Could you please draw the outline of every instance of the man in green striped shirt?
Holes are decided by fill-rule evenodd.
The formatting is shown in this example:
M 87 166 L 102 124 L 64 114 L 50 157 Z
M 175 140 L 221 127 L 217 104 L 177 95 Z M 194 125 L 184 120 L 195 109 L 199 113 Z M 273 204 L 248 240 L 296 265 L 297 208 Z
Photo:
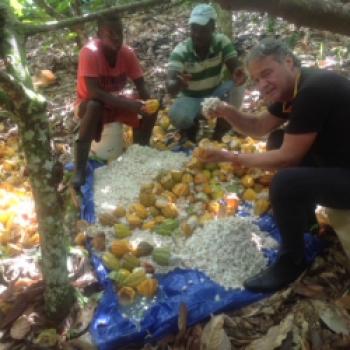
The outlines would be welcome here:
M 176 46 L 170 57 L 168 67 L 167 89 L 170 95 L 177 97 L 169 113 L 172 124 L 180 130 L 182 135 L 195 142 L 199 118 L 201 114 L 201 103 L 205 97 L 218 97 L 223 100 L 228 100 L 244 82 L 246 78 L 245 74 L 238 61 L 236 51 L 230 39 L 222 33 L 215 33 L 216 13 L 213 7 L 207 4 L 199 4 L 192 11 L 189 21 L 191 33 L 190 37 Z M 224 133 L 231 129 L 227 122 L 220 118 L 217 122 L 213 136 L 213 140 L 220 140 Z M 223 81 L 223 72 L 225 65 L 232 76 L 232 80 Z

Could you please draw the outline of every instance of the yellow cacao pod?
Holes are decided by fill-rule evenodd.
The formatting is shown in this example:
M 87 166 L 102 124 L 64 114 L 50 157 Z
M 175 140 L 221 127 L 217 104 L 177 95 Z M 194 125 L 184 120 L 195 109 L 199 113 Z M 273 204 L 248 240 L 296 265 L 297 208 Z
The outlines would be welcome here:
M 121 267 L 131 271 L 135 268 L 140 266 L 140 261 L 137 257 L 130 253 L 125 253 L 120 262 L 121 263 Z
M 160 119 L 159 123 L 160 127 L 164 130 L 166 131 L 169 127 L 171 123 L 170 120 L 170 118 L 166 116 L 164 116 Z
M 266 213 L 270 206 L 270 202 L 266 199 L 258 199 L 255 203 L 254 211 L 257 216 L 259 216 L 265 213 Z
M 163 195 L 167 200 L 171 202 L 175 202 L 177 199 L 177 197 L 175 193 L 169 191 L 165 191 L 164 190 Z
M 136 227 L 140 227 L 142 224 L 142 219 L 140 218 L 135 214 L 128 214 L 126 217 L 128 222 L 130 226 L 134 228 Z
M 149 212 L 151 216 L 152 215 L 154 217 L 155 217 L 160 214 L 160 213 L 159 209 L 153 206 L 149 208 Z
M 131 235 L 132 233 L 131 229 L 126 225 L 124 224 L 115 224 L 114 227 L 115 233 L 117 238 L 122 239 L 127 237 Z
M 252 176 L 248 175 L 246 175 L 241 178 L 241 183 L 242 183 L 244 187 L 249 188 L 253 187 L 255 182 Z
M 155 279 L 146 279 L 139 284 L 138 284 L 136 290 L 137 288 L 138 293 L 146 297 L 152 297 L 157 293 L 158 287 L 158 281 Z
M 245 190 L 242 196 L 243 199 L 247 201 L 252 201 L 256 200 L 257 196 L 256 192 L 253 189 L 249 188 L 246 190 Z
M 76 236 L 74 240 L 75 244 L 77 245 L 84 246 L 86 242 L 86 236 L 85 232 L 79 232 Z
M 113 270 L 110 274 L 109 272 L 109 278 L 116 282 L 117 282 L 118 286 L 122 286 L 123 285 L 123 281 L 131 274 L 131 272 L 125 269 L 121 268 L 116 271 L 117 270 Z
M 101 213 L 99 216 L 99 221 L 101 225 L 106 226 L 113 226 L 116 222 L 117 224 L 118 220 L 113 214 L 114 213 L 105 212 L 107 213 Z
M 105 252 L 102 258 L 102 259 L 106 267 L 110 269 L 111 270 L 118 270 L 120 267 L 120 263 L 118 259 L 110 252 Z
M 154 220 L 150 220 L 150 221 L 143 223 L 142 228 L 144 230 L 153 230 L 153 229 L 157 224 L 158 223 Z
M 171 173 L 169 173 L 165 175 L 160 179 L 160 183 L 164 189 L 169 190 L 171 190 L 174 185 L 175 184 L 172 176 Z
M 189 173 L 185 173 L 182 178 L 182 182 L 185 183 L 189 184 L 193 183 L 193 176 Z
M 145 112 L 149 114 L 153 114 L 157 112 L 159 110 L 160 106 L 160 102 L 156 99 L 149 99 L 144 102 L 144 106 L 143 108 Z
M 183 222 L 180 226 L 183 233 L 186 237 L 188 237 L 192 235 L 193 231 L 193 227 L 186 222 Z
M 163 215 L 167 218 L 176 218 L 179 214 L 175 204 L 173 203 L 168 203 L 165 207 L 161 208 L 161 211 Z
M 157 215 L 154 219 L 157 225 L 158 224 L 159 224 L 165 221 L 166 218 L 165 217 L 161 215 Z
M 202 147 L 198 147 L 193 150 L 193 157 L 200 159 L 202 159 L 206 157 L 207 153 L 206 148 Z
M 136 293 L 134 289 L 130 287 L 122 287 L 118 292 L 118 300 L 121 305 L 129 305 L 133 303 L 135 299 L 136 295 Z
M 126 214 L 126 209 L 123 207 L 118 207 L 113 211 L 113 215 L 118 218 L 124 217 Z
M 138 270 L 134 272 L 133 272 L 125 278 L 126 279 L 122 282 L 123 286 L 135 288 L 143 281 L 146 279 L 146 275 L 144 271 L 145 270 Z
M 188 195 L 190 191 L 189 189 L 189 185 L 185 183 L 178 183 L 173 187 L 172 191 L 176 196 L 180 197 L 184 197 Z
M 150 207 L 154 205 L 156 201 L 156 198 L 154 194 L 150 192 L 141 192 L 139 196 L 140 203 L 144 206 L 146 207 Z
M 131 205 L 130 210 L 131 212 L 135 213 L 138 217 L 142 219 L 146 219 L 148 217 L 148 213 L 145 207 L 145 206 L 140 203 L 135 203 Z
M 200 217 L 199 218 L 199 224 L 202 225 L 206 224 L 209 221 L 213 220 L 214 216 L 214 214 L 212 213 L 206 212 Z
M 123 256 L 123 255 L 132 251 L 132 248 L 128 240 L 115 240 L 114 242 L 113 240 L 111 247 L 111 251 L 115 256 L 119 258 Z
M 181 182 L 183 174 L 183 171 L 179 170 L 173 170 L 172 172 L 171 170 L 171 175 L 175 183 Z
M 208 178 L 202 173 L 196 173 L 194 179 L 194 183 L 198 185 L 199 184 L 203 184 L 208 182 Z

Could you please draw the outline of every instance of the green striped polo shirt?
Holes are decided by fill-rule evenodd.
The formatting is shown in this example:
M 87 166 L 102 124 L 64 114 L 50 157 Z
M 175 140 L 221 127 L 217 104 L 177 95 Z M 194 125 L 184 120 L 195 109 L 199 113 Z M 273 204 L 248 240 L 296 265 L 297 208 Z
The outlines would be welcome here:
M 197 55 L 193 46 L 192 39 L 190 38 L 178 44 L 170 55 L 168 69 L 181 73 L 190 74 L 192 79 L 189 82 L 188 88 L 182 91 L 182 94 L 192 97 L 203 97 L 208 95 L 218 87 L 222 83 L 224 63 L 229 59 L 238 56 L 232 42 L 227 36 L 221 33 L 214 33 L 212 42 L 207 57 L 201 60 Z

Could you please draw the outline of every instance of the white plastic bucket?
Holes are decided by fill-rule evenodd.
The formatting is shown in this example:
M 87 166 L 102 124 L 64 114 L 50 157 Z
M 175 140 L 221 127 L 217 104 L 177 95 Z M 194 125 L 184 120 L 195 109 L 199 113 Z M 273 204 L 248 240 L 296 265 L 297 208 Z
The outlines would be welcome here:
M 121 155 L 125 149 L 125 145 L 123 135 L 123 124 L 116 122 L 105 124 L 102 133 L 100 142 L 93 141 L 91 146 L 91 150 L 90 154 L 97 157 L 107 161 L 115 159 Z

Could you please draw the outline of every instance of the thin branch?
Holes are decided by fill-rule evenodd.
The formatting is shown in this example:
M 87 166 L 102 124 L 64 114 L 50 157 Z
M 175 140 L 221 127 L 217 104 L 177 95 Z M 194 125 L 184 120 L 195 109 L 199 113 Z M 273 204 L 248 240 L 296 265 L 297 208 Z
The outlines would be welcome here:
M 322 30 L 327 30 L 341 34 L 350 35 L 350 8 L 349 4 L 345 4 L 328 1 L 310 0 L 230 0 L 214 0 L 219 3 L 223 4 L 232 10 L 241 10 L 262 12 L 266 12 L 275 17 L 281 17 L 290 22 L 299 25 Z
M 43 8 L 48 15 L 54 18 L 64 18 L 66 17 L 56 11 L 54 7 L 50 6 L 50 4 L 45 0 L 33 0 L 39 7 Z
M 63 28 L 71 27 L 77 24 L 82 23 L 89 22 L 97 19 L 105 15 L 108 15 L 114 13 L 119 13 L 136 10 L 143 9 L 157 5 L 162 4 L 162 5 L 171 3 L 171 0 L 142 0 L 130 4 L 124 5 L 115 6 L 92 13 L 81 16 L 58 21 L 51 21 L 41 25 L 22 24 L 21 27 L 22 31 L 27 35 L 33 35 L 37 33 L 50 31 L 58 29 Z

